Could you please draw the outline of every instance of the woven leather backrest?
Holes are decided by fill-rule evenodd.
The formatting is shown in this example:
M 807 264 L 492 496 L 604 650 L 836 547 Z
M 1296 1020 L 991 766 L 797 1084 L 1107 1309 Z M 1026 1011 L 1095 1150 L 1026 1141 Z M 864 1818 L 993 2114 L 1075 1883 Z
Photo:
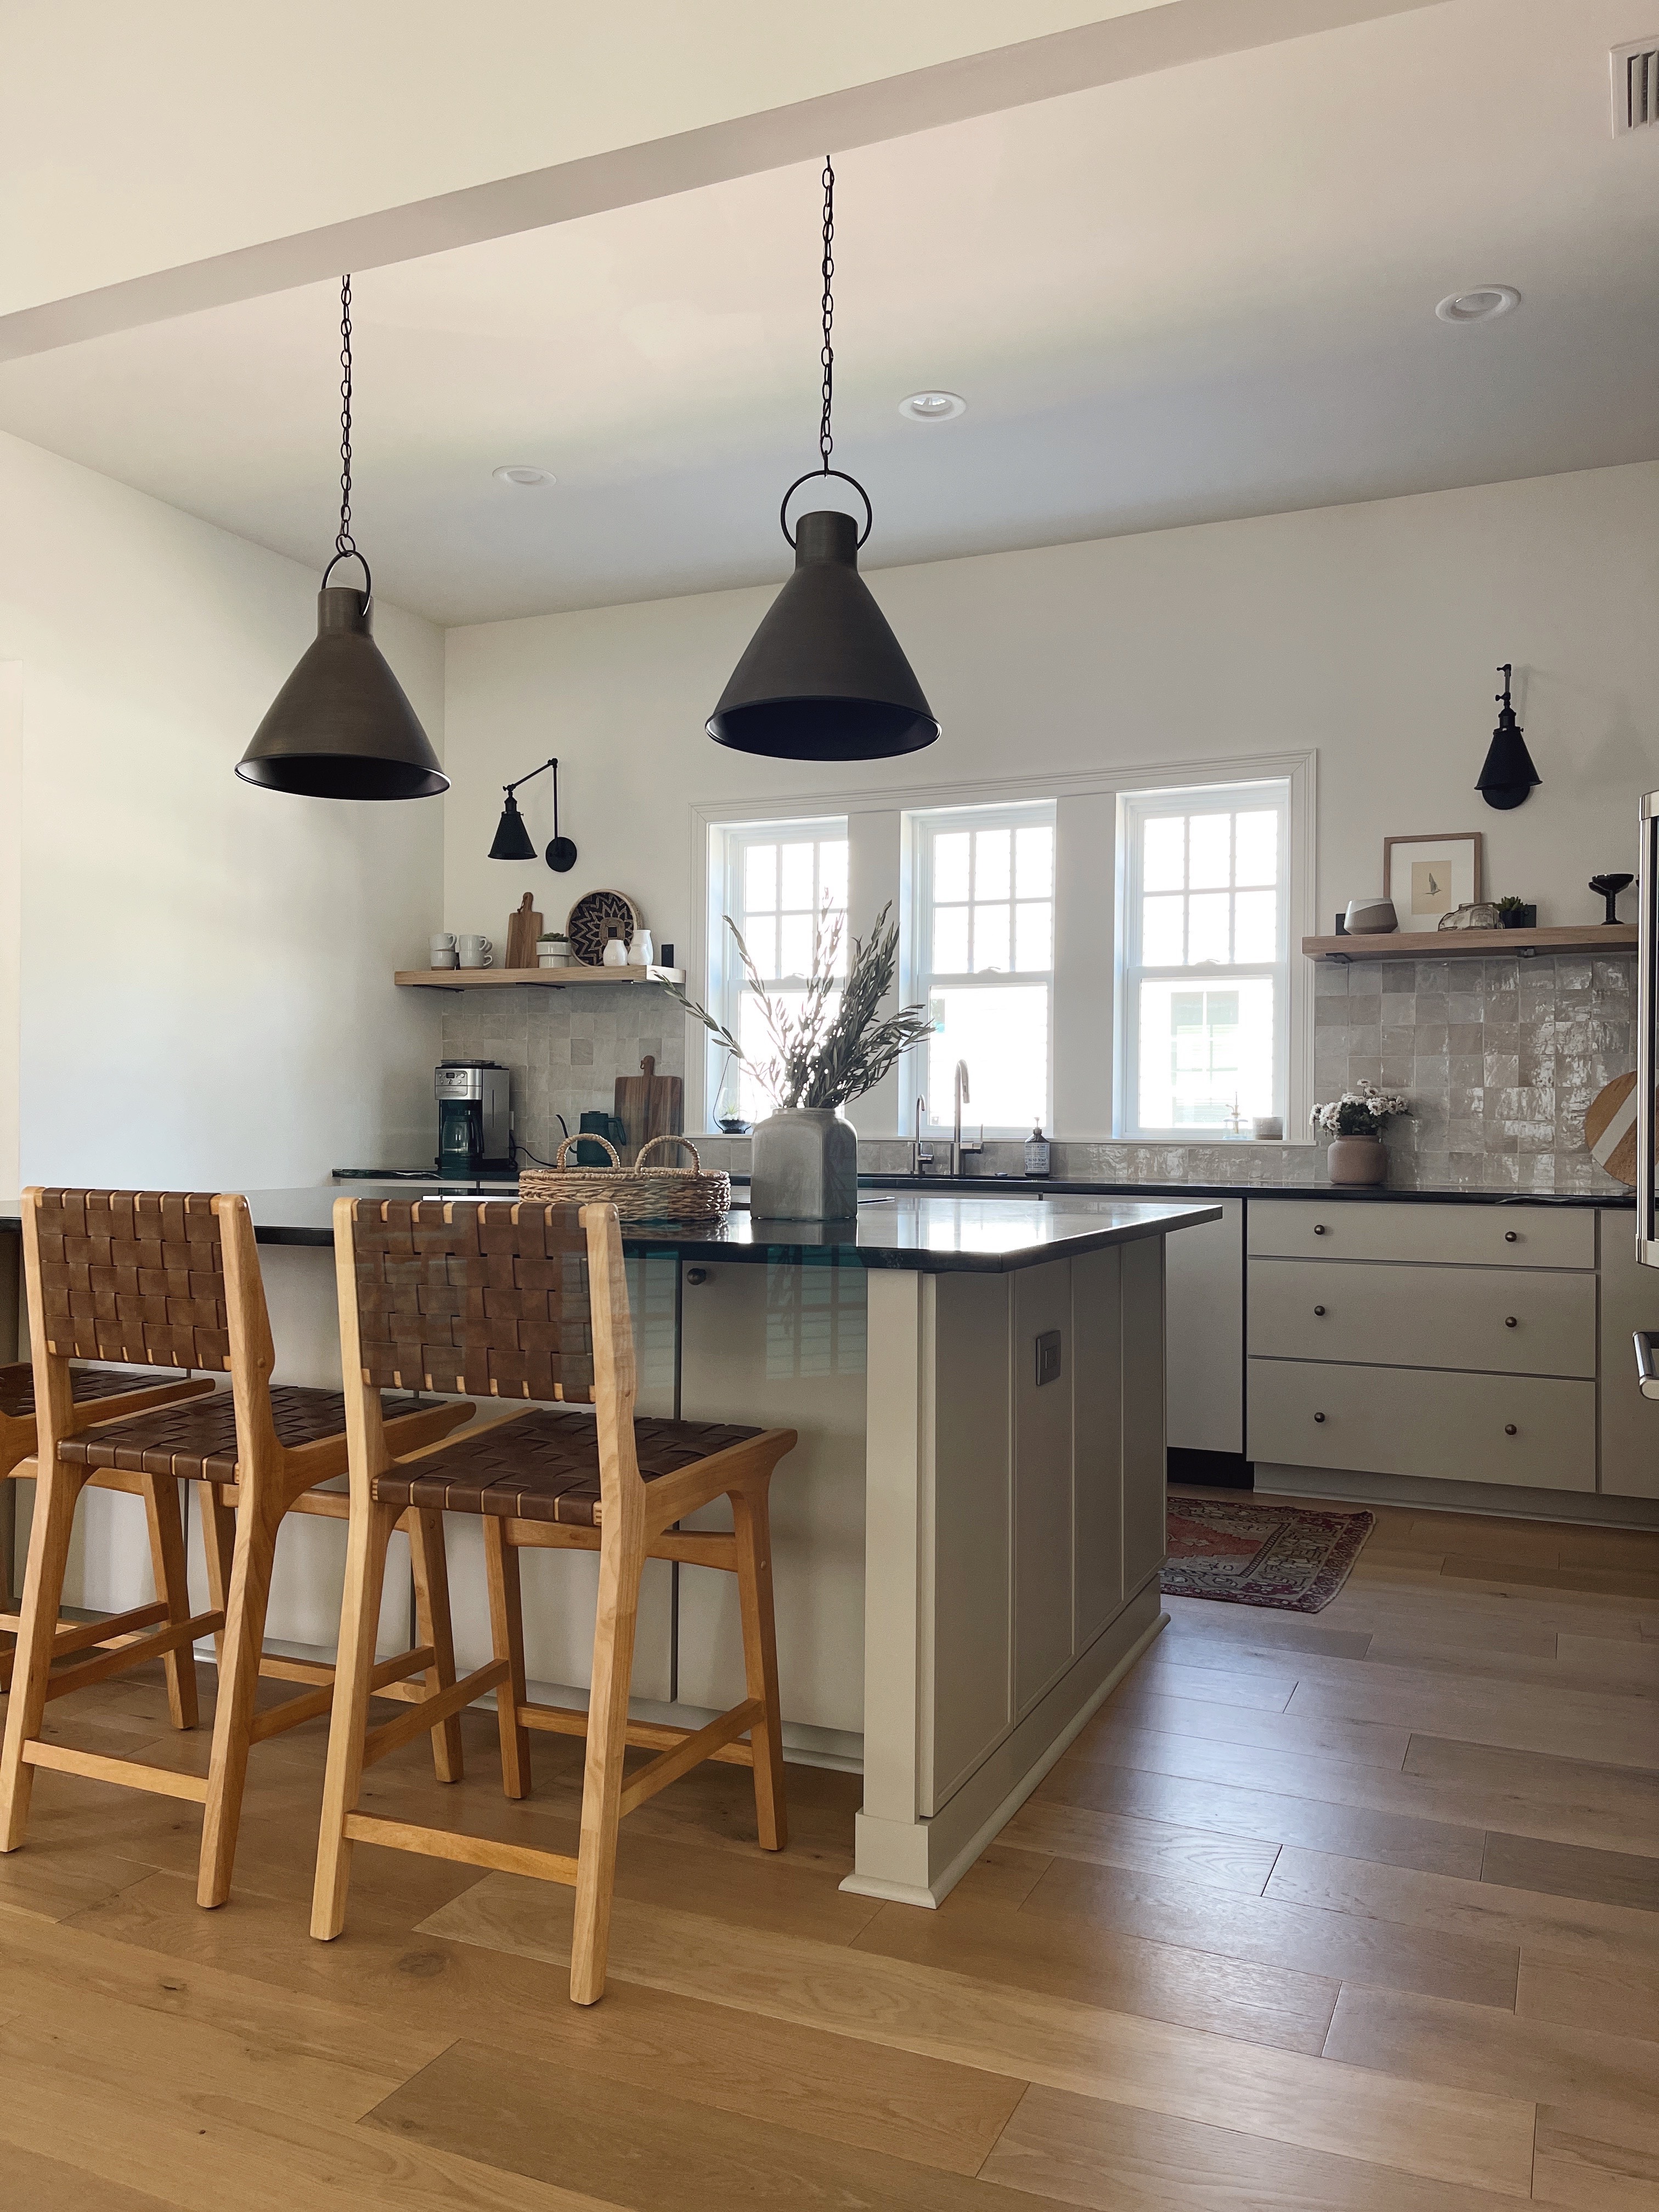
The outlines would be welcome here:
M 577 1206 L 515 1202 L 358 1201 L 351 1208 L 362 1376 L 371 1385 L 469 1395 L 592 1402 L 595 1375 L 585 1235 Z
M 177 1369 L 224 1369 L 229 1365 L 229 1335 L 225 1299 L 222 1236 L 209 1194 L 64 1190 L 44 1191 L 36 1209 L 43 1312 L 49 1348 L 56 1356 Z

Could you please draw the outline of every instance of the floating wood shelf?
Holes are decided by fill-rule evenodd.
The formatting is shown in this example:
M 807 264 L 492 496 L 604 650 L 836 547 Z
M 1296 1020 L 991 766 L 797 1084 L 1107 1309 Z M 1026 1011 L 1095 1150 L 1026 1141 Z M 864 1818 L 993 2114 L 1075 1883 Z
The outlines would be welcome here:
M 632 985 L 662 982 L 684 983 L 684 970 L 658 966 L 611 968 L 572 964 L 562 968 L 513 969 L 498 967 L 396 972 L 395 981 L 399 988 L 426 988 L 452 991 L 516 985 L 547 988 L 600 984 Z
M 1413 960 L 1504 956 L 1528 957 L 1541 953 L 1620 953 L 1635 951 L 1638 934 L 1635 925 L 1620 923 L 1536 928 L 1432 932 L 1392 932 L 1383 934 L 1307 937 L 1301 939 L 1304 955 L 1343 961 Z

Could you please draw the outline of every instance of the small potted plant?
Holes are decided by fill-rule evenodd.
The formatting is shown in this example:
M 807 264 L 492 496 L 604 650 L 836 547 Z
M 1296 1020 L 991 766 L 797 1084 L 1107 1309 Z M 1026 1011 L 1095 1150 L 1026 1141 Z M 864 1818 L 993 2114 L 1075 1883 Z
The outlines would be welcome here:
M 845 975 L 837 973 L 844 916 L 831 914 L 827 902 L 816 924 L 812 970 L 795 1006 L 771 995 L 734 921 L 725 917 L 773 1052 L 766 1060 L 753 1059 L 725 1026 L 672 983 L 664 987 L 750 1073 L 775 1104 L 774 1113 L 753 1129 L 750 1204 L 754 1215 L 772 1218 L 830 1219 L 853 1218 L 858 1212 L 856 1136 L 839 1109 L 873 1088 L 904 1054 L 933 1033 L 920 1004 L 884 1017 L 879 1012 L 896 973 L 897 926 L 884 905 L 866 939 L 853 938 Z
M 537 942 L 538 964 L 544 969 L 566 966 L 570 963 L 569 942 L 566 933 L 559 931 L 543 932 Z
M 1525 904 L 1516 896 L 1510 895 L 1498 899 L 1496 903 L 1499 917 L 1499 927 L 1508 929 L 1531 929 L 1536 927 L 1536 905 L 1530 903 Z
M 1381 1133 L 1389 1119 L 1410 1113 L 1410 1105 L 1402 1095 L 1384 1092 L 1363 1078 L 1352 1090 L 1346 1091 L 1337 1100 L 1312 1108 L 1310 1126 L 1331 1135 L 1327 1158 L 1329 1181 L 1333 1186 L 1362 1187 L 1381 1184 L 1387 1176 L 1388 1155 Z

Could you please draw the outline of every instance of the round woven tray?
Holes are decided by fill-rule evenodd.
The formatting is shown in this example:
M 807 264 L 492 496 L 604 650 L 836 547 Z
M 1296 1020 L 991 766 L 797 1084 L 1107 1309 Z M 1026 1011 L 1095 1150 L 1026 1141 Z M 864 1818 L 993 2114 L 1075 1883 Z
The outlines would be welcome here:
M 586 1138 L 569 1137 L 559 1146 L 553 1168 L 523 1170 L 520 1180 L 520 1198 L 561 1203 L 607 1202 L 616 1206 L 622 1220 L 699 1223 L 722 1217 L 731 1209 L 731 1181 L 724 1171 L 702 1171 L 696 1146 L 681 1135 L 659 1135 L 641 1148 L 633 1169 L 623 1168 L 614 1147 L 603 1137 L 590 1133 Z M 572 1146 L 585 1141 L 602 1144 L 612 1164 L 609 1167 L 564 1166 L 565 1156 Z M 681 1146 L 691 1154 L 693 1167 L 644 1166 L 647 1157 L 660 1146 Z

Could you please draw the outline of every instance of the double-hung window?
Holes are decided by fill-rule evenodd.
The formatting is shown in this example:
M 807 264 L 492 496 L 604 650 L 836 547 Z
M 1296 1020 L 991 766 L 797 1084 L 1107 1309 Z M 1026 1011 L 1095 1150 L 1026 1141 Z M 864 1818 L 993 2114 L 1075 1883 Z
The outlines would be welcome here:
M 911 1127 L 917 1097 L 926 1094 L 928 1125 L 937 1132 L 951 1123 L 954 1070 L 960 1060 L 969 1070 L 969 1101 L 963 1121 L 993 1137 L 1019 1137 L 1051 1118 L 1055 807 L 1048 801 L 1028 805 L 973 807 L 914 814 L 908 817 L 912 883 L 912 956 L 905 996 L 923 1002 L 933 1024 L 933 1036 L 906 1064 L 908 1088 L 905 1127 Z
M 826 908 L 844 921 L 836 972 L 846 970 L 845 919 L 848 891 L 848 835 L 845 817 L 725 825 L 715 830 L 710 878 L 708 1007 L 740 1041 L 748 1056 L 764 1061 L 772 1052 L 756 1000 L 724 922 L 728 915 L 740 931 L 769 996 L 791 1006 L 799 1002 L 813 967 L 814 933 Z M 758 1120 L 771 1111 L 771 1103 L 751 1076 L 710 1036 L 707 1081 L 711 1117 Z
M 1120 804 L 1119 1133 L 1127 1138 L 1234 1134 L 1253 1117 L 1285 1114 L 1288 1085 L 1290 786 L 1284 781 L 1126 795 Z

